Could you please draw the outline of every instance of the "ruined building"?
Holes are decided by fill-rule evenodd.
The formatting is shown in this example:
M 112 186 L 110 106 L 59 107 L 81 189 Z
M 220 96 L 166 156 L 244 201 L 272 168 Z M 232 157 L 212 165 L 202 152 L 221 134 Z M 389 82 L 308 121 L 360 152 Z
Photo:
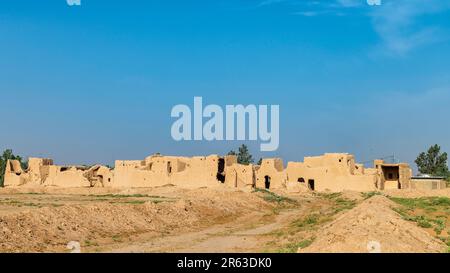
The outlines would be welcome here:
M 374 168 L 366 168 L 361 164 L 357 164 L 353 156 L 349 154 L 339 154 L 335 153 L 314 157 L 306 157 L 303 162 L 289 162 L 285 168 L 282 158 L 264 159 L 261 165 L 238 165 L 236 156 L 227 156 L 223 157 L 215 155 L 203 157 L 182 157 L 153 155 L 142 160 L 128 161 L 116 160 L 114 169 L 99 165 L 90 167 L 78 166 L 56 166 L 51 159 L 30 158 L 28 170 L 23 170 L 18 161 L 12 160 L 7 162 L 5 177 L 5 187 L 91 187 L 134 188 L 155 187 L 169 185 L 190 188 L 222 186 L 236 188 L 242 188 L 285 189 L 292 192 L 313 191 L 341 191 L 345 190 L 364 191 L 373 191 L 389 189 L 406 189 L 411 188 L 412 169 L 406 164 L 388 164 L 379 159 L 374 162 Z

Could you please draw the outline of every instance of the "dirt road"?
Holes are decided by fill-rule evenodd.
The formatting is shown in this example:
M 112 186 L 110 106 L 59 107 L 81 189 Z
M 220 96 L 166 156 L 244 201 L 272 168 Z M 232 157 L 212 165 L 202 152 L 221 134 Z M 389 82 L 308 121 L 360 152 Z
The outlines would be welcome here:
M 209 227 L 201 231 L 185 233 L 176 235 L 159 238 L 155 238 L 150 235 L 148 238 L 144 235 L 139 238 L 139 242 L 125 243 L 109 246 L 101 251 L 122 252 L 154 252 L 187 253 L 228 253 L 232 252 L 245 253 L 258 253 L 266 251 L 267 243 L 271 240 L 270 233 L 280 229 L 289 224 L 300 215 L 304 213 L 304 209 L 300 208 L 282 210 L 279 214 L 270 217 L 262 213 L 252 213 L 238 218 L 228 223 Z
M 245 192 L 229 189 L 181 189 L 172 187 L 132 190 L 76 189 L 62 192 L 58 189 L 31 190 L 23 189 L 0 189 L 0 252 L 69 252 L 66 245 L 70 242 L 80 243 L 81 252 L 112 252 L 227 253 L 231 252 L 246 253 L 262 253 L 267 252 L 294 253 L 300 250 L 316 252 L 326 251 L 337 252 L 341 249 L 358 252 L 364 251 L 371 234 L 378 234 L 377 240 L 383 241 L 383 235 L 399 234 L 395 244 L 383 243 L 384 249 L 393 252 L 399 251 L 438 252 L 446 246 L 432 237 L 448 235 L 447 227 L 441 217 L 450 215 L 450 201 L 446 199 L 418 199 L 412 203 L 410 199 L 397 199 L 410 207 L 394 212 L 392 202 L 355 192 L 321 194 L 313 193 L 295 195 L 262 191 Z M 419 223 L 406 223 L 404 219 L 414 219 Z M 419 229 L 425 225 L 425 232 Z M 421 217 L 421 212 L 428 213 Z M 432 236 L 426 236 L 428 231 Z
M 159 188 L 124 193 L 94 192 L 62 194 L 58 192 L 16 192 L 0 191 L 0 252 L 67 252 L 66 246 L 69 241 L 79 242 L 83 252 L 260 252 L 266 249 L 266 243 L 274 239 L 270 234 L 306 212 L 307 208 L 322 201 L 299 202 L 266 192 L 244 192 L 229 190 L 213 190 L 209 189 L 183 190 L 172 188 Z

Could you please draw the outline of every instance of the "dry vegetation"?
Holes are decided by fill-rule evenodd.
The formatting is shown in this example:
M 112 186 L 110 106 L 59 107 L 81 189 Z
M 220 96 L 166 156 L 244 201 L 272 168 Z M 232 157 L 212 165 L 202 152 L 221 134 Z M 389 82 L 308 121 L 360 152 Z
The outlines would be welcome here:
M 0 189 L 0 252 L 67 252 L 67 243 L 71 241 L 80 242 L 83 252 L 276 252 L 280 253 L 307 252 L 367 252 L 367 242 L 372 240 L 381 242 L 385 252 L 446 252 L 450 239 L 450 199 L 446 197 L 418 197 L 410 193 L 389 193 L 389 199 L 377 193 L 358 193 L 352 192 L 321 194 L 304 194 L 290 195 L 260 190 L 245 192 L 228 189 L 207 189 L 185 190 L 173 187 L 121 191 L 101 189 L 82 189 L 64 190 L 58 189 L 22 190 Z
M 420 227 L 426 230 L 431 235 L 437 238 L 446 244 L 448 248 L 446 252 L 450 252 L 450 198 L 446 197 L 433 197 L 411 198 L 405 198 L 391 197 L 392 200 L 400 205 L 399 207 L 395 208 L 395 211 L 399 213 L 404 220 L 416 223 Z

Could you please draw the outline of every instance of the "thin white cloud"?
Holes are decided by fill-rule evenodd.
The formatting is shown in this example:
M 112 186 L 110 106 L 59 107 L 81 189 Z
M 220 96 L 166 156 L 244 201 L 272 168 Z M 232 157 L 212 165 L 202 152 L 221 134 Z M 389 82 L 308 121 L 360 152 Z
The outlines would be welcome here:
M 302 11 L 298 12 L 294 12 L 293 14 L 295 15 L 299 15 L 307 17 L 312 17 L 320 15 L 321 13 L 317 11 Z
M 328 15 L 337 16 L 342 16 L 358 12 L 366 16 L 371 20 L 374 30 L 380 39 L 380 43 L 377 46 L 379 52 L 385 52 L 392 55 L 404 56 L 413 50 L 417 48 L 444 40 L 450 39 L 450 31 L 443 29 L 437 25 L 428 24 L 424 24 L 422 19 L 419 24 L 420 17 L 427 15 L 431 15 L 450 10 L 450 1 L 446 0 L 382 0 L 381 6 L 369 6 L 366 0 L 324 0 L 320 1 L 316 0 L 263 0 L 259 5 L 264 6 L 289 3 L 298 10 L 290 14 L 307 17 L 322 16 Z
M 287 1 L 288 0 L 264 0 L 262 1 L 257 5 L 261 7 L 262 6 L 266 6 L 279 3 Z
M 334 16 L 343 16 L 346 14 L 344 13 L 339 11 L 333 10 L 308 10 L 306 11 L 300 11 L 292 13 L 294 15 L 302 16 L 307 17 L 313 17 L 326 15 L 330 14 Z
M 375 30 L 381 39 L 381 47 L 391 53 L 399 55 L 405 55 L 415 48 L 440 41 L 442 39 L 448 39 L 448 33 L 437 25 L 425 24 L 427 25 L 418 24 L 417 21 L 421 16 L 439 13 L 450 9 L 450 2 L 439 0 L 396 0 L 383 3 L 383 5 L 375 9 L 369 15 Z
M 343 7 L 359 7 L 365 4 L 366 0 L 337 0 L 337 4 L 341 5 Z
M 366 0 L 302 0 L 264 0 L 258 3 L 258 7 L 262 7 L 266 6 L 283 4 L 288 5 L 292 8 L 298 9 L 290 14 L 299 15 L 308 17 L 324 15 L 331 15 L 340 16 L 344 15 L 346 10 L 351 9 L 355 10 L 355 8 L 363 6 Z

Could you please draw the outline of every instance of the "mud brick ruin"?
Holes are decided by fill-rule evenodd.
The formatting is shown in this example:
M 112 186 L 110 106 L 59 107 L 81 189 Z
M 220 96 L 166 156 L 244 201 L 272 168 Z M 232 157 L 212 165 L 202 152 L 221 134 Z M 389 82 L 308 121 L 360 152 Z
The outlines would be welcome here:
M 285 189 L 290 192 L 321 191 L 342 191 L 346 190 L 361 191 L 373 191 L 393 189 L 409 189 L 419 187 L 413 183 L 422 183 L 412 179 L 412 171 L 409 165 L 405 163 L 395 164 L 388 164 L 381 160 L 374 160 L 374 168 L 366 168 L 361 164 L 356 163 L 353 155 L 341 153 L 331 153 L 320 156 L 304 158 L 304 162 L 288 162 L 286 168 L 281 158 L 264 159 L 261 165 L 244 165 L 237 163 L 237 156 L 227 156 L 223 157 L 216 155 L 201 157 L 184 157 L 153 155 L 141 160 L 129 161 L 117 160 L 113 169 L 99 165 L 90 167 L 78 166 L 60 166 L 54 165 L 52 159 L 30 158 L 27 171 L 21 168 L 20 162 L 13 160 L 7 162 L 4 187 L 65 187 L 69 188 L 84 187 L 135 188 L 142 188 L 172 185 L 188 188 L 210 187 L 221 186 L 239 188 Z

